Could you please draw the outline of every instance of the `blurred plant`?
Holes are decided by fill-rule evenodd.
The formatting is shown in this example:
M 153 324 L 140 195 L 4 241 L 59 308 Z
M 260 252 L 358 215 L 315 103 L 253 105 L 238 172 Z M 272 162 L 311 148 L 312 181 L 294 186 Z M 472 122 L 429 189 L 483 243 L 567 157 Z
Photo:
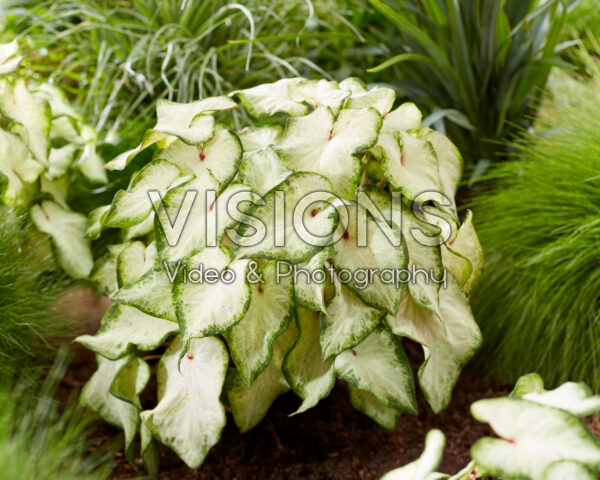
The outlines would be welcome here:
M 600 7 L 596 0 L 582 0 L 580 4 L 575 11 L 569 18 L 569 25 L 573 30 L 572 34 L 577 38 L 581 38 L 585 43 L 587 48 L 594 48 L 594 39 L 596 42 L 600 41 Z
M 185 102 L 289 76 L 316 74 L 330 78 L 328 73 L 312 61 L 319 58 L 324 66 L 339 65 L 339 52 L 362 38 L 349 19 L 357 24 L 362 15 L 358 0 L 336 0 L 295 2 L 287 0 L 269 2 L 250 0 L 242 4 L 225 1 L 169 0 L 137 0 L 130 2 L 117 0 L 45 1 L 22 2 L 21 7 L 7 8 L 8 29 L 26 35 L 34 52 L 44 51 L 45 55 L 32 60 L 35 71 L 63 87 L 77 104 L 84 105 L 90 122 L 100 131 L 135 140 L 149 125 L 155 108 L 154 102 L 160 98 Z
M 471 405 L 471 413 L 477 420 L 488 423 L 499 438 L 484 437 L 476 442 L 471 448 L 472 461 L 460 472 L 452 476 L 436 472 L 442 458 L 446 438 L 440 430 L 432 430 L 427 434 L 424 451 L 420 458 L 410 464 L 387 473 L 381 480 L 473 480 L 481 478 L 495 478 L 509 480 L 594 480 L 600 472 L 600 442 L 579 417 L 588 416 L 600 412 L 600 396 L 593 396 L 586 384 L 568 382 L 553 390 L 545 390 L 542 378 L 536 373 L 522 376 L 509 396 L 499 398 L 479 400 Z
M 552 94 L 541 110 L 541 117 L 536 127 L 540 134 L 524 133 L 522 139 L 513 146 L 516 150 L 511 161 L 504 163 L 491 171 L 482 186 L 483 193 L 471 205 L 478 214 L 478 231 L 487 257 L 486 272 L 476 293 L 474 308 L 484 334 L 484 347 L 481 351 L 481 360 L 492 373 L 513 381 L 523 369 L 538 370 L 553 386 L 569 378 L 588 382 L 596 391 L 600 389 L 600 349 L 596 340 L 600 332 L 600 268 L 600 129 L 600 67 L 594 58 L 583 51 L 581 62 L 587 64 L 587 74 L 554 83 Z
M 76 406 L 76 402 L 70 401 L 63 413 L 59 414 L 59 406 L 55 396 L 57 386 L 65 371 L 64 350 L 59 353 L 55 365 L 46 379 L 37 377 L 35 383 L 31 378 L 12 380 L 3 378 L 0 388 L 0 469 L 3 478 L 27 480 L 53 479 L 70 480 L 100 480 L 108 478 L 111 468 L 110 456 L 104 448 L 92 449 L 93 444 L 90 438 L 90 418 Z M 41 383 L 41 387 L 35 387 L 36 383 Z
M 511 136 L 518 127 L 526 127 L 530 125 L 536 102 L 546 82 L 551 67 L 557 63 L 556 53 L 566 46 L 559 43 L 569 10 L 577 0 L 484 0 L 480 1 L 436 0 L 368 0 L 396 29 L 395 36 L 386 29 L 372 32 L 397 55 L 368 71 L 379 72 L 393 67 L 396 79 L 392 82 L 400 92 L 428 109 L 432 113 L 426 121 L 440 129 L 445 128 L 472 168 L 479 161 L 482 168 L 492 161 L 498 160 L 505 149 L 499 142 Z

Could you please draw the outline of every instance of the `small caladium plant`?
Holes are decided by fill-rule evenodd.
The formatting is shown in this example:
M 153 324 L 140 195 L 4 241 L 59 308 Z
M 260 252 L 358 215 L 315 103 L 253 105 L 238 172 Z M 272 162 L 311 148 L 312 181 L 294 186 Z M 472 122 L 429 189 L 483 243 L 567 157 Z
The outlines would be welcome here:
M 444 435 L 436 429 L 428 433 L 423 454 L 420 459 L 406 466 L 394 470 L 383 476 L 381 480 L 433 480 L 437 479 L 466 480 L 491 477 L 508 480 L 593 480 L 600 472 L 600 443 L 597 438 L 578 417 L 590 415 L 600 411 L 600 396 L 594 396 L 585 384 L 568 382 L 554 390 L 545 391 L 541 377 L 537 374 L 530 374 L 520 378 L 511 394 L 506 397 L 478 401 L 471 405 L 472 415 L 480 421 L 488 422 L 499 438 L 481 438 L 471 448 L 472 461 L 460 472 L 453 476 L 436 472 L 442 457 L 444 445 Z
M 89 240 L 84 237 L 87 224 L 87 216 L 73 211 L 67 203 L 68 190 L 73 178 L 83 177 L 92 184 L 103 184 L 107 179 L 102 160 L 96 151 L 98 137 L 94 129 L 85 124 L 82 116 L 69 105 L 64 95 L 57 87 L 48 84 L 29 85 L 18 75 L 18 67 L 23 57 L 17 56 L 17 42 L 0 45 L 0 202 L 20 212 L 29 210 L 31 220 L 41 232 L 49 235 L 54 245 L 58 263 L 74 279 L 87 279 L 93 265 L 93 258 Z
M 156 126 L 147 132 L 137 147 L 118 156 L 105 167 L 121 171 L 144 150 L 153 148 L 153 156 L 106 205 L 91 213 L 86 235 L 95 240 L 107 229 L 120 229 L 123 237 L 95 265 L 90 279 L 114 301 L 97 334 L 77 339 L 97 354 L 99 367 L 82 394 L 83 402 L 111 423 L 125 429 L 127 454 L 131 455 L 136 432 L 141 435 L 142 455 L 148 463 L 153 438 L 169 446 L 192 468 L 198 467 L 217 440 L 225 422 L 224 404 L 228 406 L 238 427 L 245 432 L 258 424 L 278 395 L 291 390 L 301 398 L 296 415 L 314 406 L 333 389 L 337 378 L 346 383 L 351 404 L 386 428 L 394 428 L 402 413 L 417 413 L 413 375 L 401 342 L 411 340 L 421 343 L 426 357 L 418 372 L 418 383 L 435 412 L 447 406 L 461 369 L 478 347 L 481 338 L 466 297 L 480 275 L 483 257 L 470 214 L 461 223 L 453 200 L 461 174 L 461 155 L 445 136 L 421 125 L 421 112 L 410 102 L 394 108 L 395 93 L 386 87 L 367 88 L 354 78 L 337 83 L 296 78 L 185 104 L 158 102 Z M 139 396 L 149 378 L 147 362 L 158 354 L 156 405 L 140 403 Z M 236 120 L 252 117 L 255 123 L 239 127 Z M 242 108 L 247 115 L 231 115 Z

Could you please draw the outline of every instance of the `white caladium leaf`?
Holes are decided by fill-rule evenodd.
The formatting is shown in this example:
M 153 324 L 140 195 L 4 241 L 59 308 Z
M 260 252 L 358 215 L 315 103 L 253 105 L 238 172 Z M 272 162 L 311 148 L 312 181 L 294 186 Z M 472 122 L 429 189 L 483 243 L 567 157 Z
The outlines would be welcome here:
M 251 298 L 251 288 L 248 281 L 249 260 L 241 260 L 231 261 L 229 248 L 225 247 L 209 247 L 190 259 L 188 263 L 188 269 L 201 268 L 206 272 L 210 269 L 217 273 L 217 277 L 212 279 L 203 277 L 200 272 L 195 276 L 190 269 L 188 276 L 184 274 L 178 277 L 173 286 L 173 295 L 177 317 L 181 330 L 183 350 L 185 349 L 190 339 L 196 337 L 204 337 L 223 333 L 241 320 L 249 307 Z M 192 283 L 194 278 L 200 279 L 199 283 Z
M 376 142 L 381 123 L 381 117 L 375 109 L 371 108 L 356 110 L 352 109 L 342 110 L 336 119 L 329 108 L 319 107 L 307 116 L 289 119 L 281 141 L 275 148 L 283 162 L 289 167 L 298 171 L 311 171 L 325 176 L 331 180 L 334 193 L 346 198 L 352 197 L 359 182 L 362 170 L 362 163 L 357 155 L 373 146 Z
M 298 274 L 294 276 L 294 283 L 295 299 L 297 304 L 310 310 L 321 311 L 326 311 L 325 300 L 325 288 L 327 280 L 327 276 L 324 269 L 325 262 L 331 258 L 333 254 L 333 246 L 327 246 L 311 257 L 307 262 L 297 265 Z
M 403 131 L 409 131 L 418 129 L 420 127 L 422 119 L 422 115 L 420 111 L 414 103 L 408 102 L 401 105 L 396 109 L 383 115 L 383 119 L 382 132 L 388 133 L 397 134 Z
M 126 356 L 114 361 L 105 358 L 100 355 L 96 355 L 96 360 L 98 364 L 98 368 L 81 392 L 80 401 L 81 405 L 91 410 L 111 425 L 123 429 L 125 433 L 125 448 L 128 458 L 133 462 L 133 449 L 135 437 L 140 423 L 139 412 L 139 406 L 130 401 L 118 398 L 110 392 L 115 381 L 121 383 L 128 381 L 134 384 L 128 386 L 128 390 L 133 392 L 136 398 L 145 387 L 150 375 L 148 366 L 142 360 L 131 355 Z M 117 387 L 117 391 L 123 392 L 124 385 Z M 124 380 L 119 381 L 120 374 L 125 376 Z M 133 365 L 126 370 L 129 363 Z
M 442 411 L 450 402 L 453 389 L 462 368 L 474 354 L 481 342 L 481 334 L 471 312 L 469 304 L 457 281 L 452 275 L 448 275 L 448 286 L 440 289 L 440 309 L 443 323 L 432 313 L 419 308 L 407 293 L 396 316 L 388 316 L 387 321 L 392 331 L 397 335 L 406 336 L 422 344 L 426 360 L 420 367 L 418 375 L 421 388 L 434 412 Z
M 442 246 L 442 257 L 444 265 L 454 274 L 461 284 L 463 291 L 468 294 L 477 284 L 482 273 L 484 264 L 483 255 L 483 251 L 473 225 L 473 213 L 468 209 L 466 218 L 459 228 L 455 237 Z
M 111 227 L 125 227 L 141 223 L 152 212 L 153 204 L 148 194 L 151 191 L 157 191 L 162 195 L 170 189 L 176 186 L 186 178 L 182 176 L 181 168 L 165 160 L 156 160 L 141 169 L 127 190 L 118 191 L 104 220 L 104 225 Z
M 441 133 L 429 128 L 424 128 L 420 131 L 420 135 L 425 137 L 433 146 L 438 162 L 440 180 L 443 188 L 443 192 L 449 199 L 453 199 L 457 191 L 462 174 L 463 162 L 462 156 L 456 147 L 450 140 L 450 139 Z
M 290 85 L 289 88 L 292 99 L 298 102 L 302 102 L 307 103 L 314 108 L 321 106 L 329 107 L 334 115 L 338 114 L 345 99 L 350 96 L 350 91 L 341 89 L 335 81 L 319 80 L 303 80 L 297 83 Z
M 136 308 L 149 315 L 175 322 L 177 321 L 172 295 L 173 282 L 180 273 L 182 268 L 181 264 L 174 265 L 174 264 L 169 265 L 165 262 L 149 271 L 136 281 L 123 286 L 113 295 L 112 299 Z
M 549 466 L 544 473 L 542 480 L 597 480 L 597 476 L 593 474 L 589 470 L 579 463 L 572 461 L 560 461 Z
M 285 166 L 272 148 L 266 148 L 245 155 L 239 170 L 239 181 L 250 186 L 260 195 L 264 195 L 269 191 L 280 184 L 293 173 L 292 170 Z
M 64 92 L 54 85 L 48 83 L 44 83 L 36 87 L 34 94 L 40 98 L 47 101 L 50 106 L 53 118 L 64 116 L 69 117 L 78 121 L 84 120 L 81 114 L 71 106 Z
M 11 73 L 17 69 L 24 56 L 17 56 L 16 54 L 18 50 L 18 45 L 16 40 L 13 40 L 12 42 L 0 44 L 0 75 L 5 75 Z
M 345 351 L 335 358 L 334 366 L 337 376 L 361 390 L 368 391 L 385 406 L 409 413 L 417 414 L 417 407 L 412 372 L 404 351 L 398 339 L 386 328 L 378 327 L 364 340 L 353 348 Z
M 544 389 L 543 379 L 537 374 L 530 374 L 520 378 L 511 394 L 511 397 L 520 398 L 537 403 L 564 410 L 576 416 L 587 416 L 596 413 L 600 410 L 600 396 L 594 394 L 585 383 L 568 382 L 552 390 L 548 390 Z
M 107 184 L 108 179 L 104 165 L 104 160 L 97 152 L 95 143 L 89 143 L 84 146 L 83 151 L 75 166 L 89 181 L 95 184 Z
M 431 191 L 438 192 L 442 191 L 438 166 L 438 161 L 432 144 L 426 139 L 420 136 L 403 131 L 396 134 L 389 134 L 385 132 L 380 136 L 378 146 L 382 149 L 374 151 L 375 155 L 382 159 L 382 170 L 385 176 L 393 187 L 401 191 L 408 198 L 412 200 L 421 193 Z
M 108 251 L 96 261 L 90 273 L 90 279 L 99 293 L 108 296 L 112 296 L 119 289 L 117 278 L 117 270 L 116 266 L 118 257 L 123 248 L 125 248 L 126 244 L 108 245 Z
M 256 268 L 256 276 L 260 276 L 261 282 L 251 284 L 251 298 L 250 303 L 242 319 L 224 334 L 230 348 L 232 356 L 238 370 L 247 382 L 249 386 L 271 361 L 273 340 L 287 329 L 294 313 L 294 294 L 291 276 L 279 280 L 277 272 L 278 267 L 276 262 L 267 262 L 260 271 Z
M 353 93 L 344 103 L 344 108 L 351 109 L 358 109 L 372 107 L 376 109 L 382 116 L 387 114 L 392 109 L 395 99 L 395 93 L 392 89 L 384 87 L 378 87 L 376 86 L 369 91 Z
M 49 137 L 51 122 L 51 114 L 50 107 L 47 102 L 39 99 L 29 92 L 23 79 L 19 79 L 14 85 L 5 80 L 0 80 L 0 113 L 14 122 L 21 125 L 24 132 L 24 140 L 36 159 L 46 167 L 48 161 Z
M 349 77 L 339 82 L 339 87 L 344 90 L 349 90 L 353 96 L 354 95 L 367 92 L 368 90 L 363 81 L 355 77 Z
M 488 423 L 500 438 L 492 438 L 486 437 L 477 441 L 471 448 L 471 455 L 474 461 L 491 475 L 506 478 L 524 478 L 541 479 L 545 470 L 554 462 L 566 460 L 576 461 L 596 471 L 600 469 L 600 442 L 577 417 L 565 411 L 517 398 L 499 398 L 478 401 L 471 405 L 471 412 L 477 420 Z
M 32 221 L 40 231 L 49 235 L 52 239 L 60 266 L 73 278 L 87 278 L 93 266 L 93 258 L 89 241 L 83 237 L 87 226 L 87 220 L 84 215 L 64 209 L 52 201 L 45 201 L 32 207 L 30 213 Z
M 110 205 L 104 205 L 106 206 L 101 206 L 91 211 L 88 216 L 88 224 L 84 235 L 86 239 L 94 240 L 99 238 L 103 229 L 103 222 L 107 214 L 110 209 Z
M 67 199 L 69 184 L 69 179 L 65 176 L 55 180 L 49 180 L 44 176 L 40 176 L 40 192 L 49 195 L 53 201 L 65 210 L 70 210 Z
M 366 210 L 358 204 L 352 202 L 346 205 L 347 216 L 340 214 L 341 219 L 336 231 L 340 240 L 335 243 L 332 262 L 340 276 L 340 280 L 360 298 L 365 304 L 392 314 L 396 312 L 402 299 L 403 283 L 395 281 L 395 272 L 406 267 L 407 257 L 404 245 L 401 239 L 400 227 L 395 225 L 389 228 L 387 232 L 382 229 L 384 222 L 378 223 L 371 217 L 366 214 Z M 352 274 L 348 280 L 344 279 L 343 269 Z M 375 269 L 373 274 L 369 273 L 369 269 Z M 347 226 L 342 222 L 347 218 Z
M 157 144 L 160 150 L 165 148 L 177 139 L 177 137 L 152 130 L 148 130 L 144 135 L 141 143 L 137 146 L 120 154 L 112 160 L 105 164 L 105 169 L 110 170 L 124 170 L 131 160 L 141 152 L 152 145 Z
M 231 211 L 240 216 L 252 206 L 252 202 L 257 199 L 255 193 L 246 185 L 235 182 L 228 185 L 226 189 L 217 196 L 218 184 L 212 175 L 208 172 L 204 172 L 202 178 L 197 178 L 171 190 L 164 198 L 163 207 L 157 210 L 158 214 L 157 239 L 161 258 L 171 261 L 183 259 L 202 251 L 206 247 L 213 247 L 219 243 L 229 228 L 234 227 L 237 223 L 231 215 Z
M 77 147 L 71 143 L 59 148 L 51 148 L 48 160 L 49 165 L 47 170 L 44 176 L 50 180 L 54 180 L 65 175 L 67 172 L 73 161 Z
M 193 175 L 197 177 L 202 177 L 201 170 L 208 170 L 219 183 L 222 188 L 229 183 L 236 174 L 242 157 L 242 146 L 238 137 L 222 125 L 216 124 L 214 128 L 214 134 L 210 140 L 194 145 L 189 145 L 180 140 L 176 140 L 165 149 L 159 153 L 159 157 L 168 161 L 180 167 L 184 175 Z
M 249 154 L 259 150 L 262 150 L 274 145 L 279 142 L 283 132 L 283 128 L 279 125 L 268 125 L 260 127 L 246 127 L 238 132 L 238 136 L 242 144 L 244 153 Z
M 36 181 L 45 168 L 31 156 L 31 153 L 19 137 L 11 133 L 0 130 L 0 192 L 2 192 L 2 200 L 10 206 L 20 206 L 26 204 L 29 196 L 25 192 L 31 188 L 31 184 Z
M 282 79 L 276 82 L 262 85 L 244 90 L 234 91 L 231 95 L 235 96 L 239 99 L 246 110 L 253 116 L 257 118 L 272 116 L 278 113 L 285 113 L 292 116 L 301 116 L 308 113 L 308 107 L 300 101 L 293 100 L 289 88 L 304 80 L 301 78 L 292 78 L 290 79 Z
M 243 224 L 238 228 L 234 243 L 234 253 L 237 258 L 263 258 L 269 260 L 283 260 L 292 263 L 300 263 L 305 261 L 330 242 L 338 219 L 336 209 L 327 205 L 331 184 L 327 179 L 317 174 L 306 172 L 298 172 L 288 177 L 285 181 L 265 195 L 262 202 L 258 203 L 249 209 L 246 216 L 239 221 Z M 302 199 L 313 192 L 321 194 L 315 203 L 306 202 L 306 209 L 296 210 Z M 298 228 L 303 225 L 314 238 L 307 240 L 307 235 L 299 235 Z M 256 230 L 262 226 L 264 235 L 255 234 Z M 302 217 L 294 219 L 294 211 Z
M 154 267 L 157 254 L 156 249 L 156 244 L 153 242 L 146 247 L 141 241 L 136 241 L 128 244 L 119 254 L 117 262 L 117 279 L 120 287 L 136 281 L 144 274 Z
M 471 461 L 460 471 L 454 475 L 448 477 L 448 480 L 473 480 L 477 478 L 481 478 L 485 476 L 485 472 L 482 472 L 480 468 L 476 466 L 475 462 Z
M 445 444 L 445 436 L 440 430 L 432 430 L 428 432 L 425 441 L 425 448 L 420 458 L 403 467 L 393 470 L 382 477 L 381 480 L 435 480 L 449 477 L 447 475 L 441 474 L 435 472 L 441 461 Z
M 290 322 L 288 329 L 273 341 L 273 353 L 271 361 L 265 370 L 249 386 L 237 370 L 231 369 L 228 375 L 226 386 L 229 403 L 231 407 L 234 420 L 241 432 L 246 432 L 258 424 L 266 414 L 274 400 L 281 394 L 289 391 L 290 387 L 282 371 L 282 366 L 285 356 L 289 351 L 298 338 L 298 329 L 295 322 Z
M 332 281 L 335 293 L 320 316 L 320 334 L 319 339 L 324 359 L 329 359 L 360 343 L 374 330 L 384 317 L 385 313 L 364 303 L 348 289 L 341 284 L 334 275 Z
M 141 413 L 141 419 L 157 439 L 169 447 L 179 455 L 190 468 L 197 468 L 203 461 L 211 447 L 217 443 L 226 422 L 225 411 L 220 402 L 220 396 L 224 381 L 229 359 L 226 348 L 221 341 L 213 337 L 192 340 L 184 357 L 179 361 L 179 341 L 174 341 L 160 360 L 157 374 L 159 403 L 155 408 Z
M 99 331 L 94 335 L 85 335 L 77 337 L 76 341 L 91 350 L 107 358 L 115 360 L 134 352 L 138 350 L 143 351 L 151 351 L 158 347 L 172 334 L 178 331 L 178 325 L 173 322 L 148 315 L 135 308 L 120 304 L 113 304 L 104 316 Z
M 154 231 L 154 227 L 155 214 L 153 210 L 148 217 L 140 223 L 126 228 L 122 229 L 122 237 L 123 241 L 129 241 L 141 237 L 145 236 Z
M 355 408 L 372 419 L 382 427 L 390 430 L 395 428 L 401 415 L 400 411 L 396 409 L 384 406 L 383 404 L 367 391 L 360 390 L 351 384 L 347 384 L 350 404 Z
M 421 244 L 413 235 L 413 229 L 420 229 L 421 225 L 413 213 L 405 207 L 402 211 L 402 226 L 403 236 L 408 254 L 408 270 L 415 273 L 408 283 L 408 289 L 412 298 L 417 305 L 436 314 L 438 318 L 442 319 L 439 303 L 440 287 L 447 274 L 444 269 L 442 253 L 440 246 L 429 246 Z
M 297 395 L 301 397 L 303 401 L 294 414 L 301 413 L 315 406 L 319 401 L 330 393 L 335 383 L 335 373 L 333 367 L 333 360 L 322 361 L 322 353 L 319 343 L 319 312 L 312 311 L 299 307 L 296 311 L 296 320 L 299 332 L 299 338 L 285 357 L 282 368 L 287 381 Z

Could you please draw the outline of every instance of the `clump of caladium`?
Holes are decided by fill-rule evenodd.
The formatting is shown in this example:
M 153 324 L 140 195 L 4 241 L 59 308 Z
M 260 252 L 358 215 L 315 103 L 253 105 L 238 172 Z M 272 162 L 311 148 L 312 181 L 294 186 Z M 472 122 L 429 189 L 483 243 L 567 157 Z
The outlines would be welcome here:
M 600 443 L 596 437 L 578 417 L 591 415 L 600 411 L 600 396 L 594 396 L 586 384 L 569 382 L 553 390 L 546 391 L 540 375 L 530 374 L 520 378 L 510 396 L 492 399 L 480 400 L 471 405 L 471 412 L 475 418 L 490 425 L 499 438 L 486 437 L 477 441 L 471 448 L 472 461 L 462 470 L 453 476 L 435 472 L 441 462 L 445 440 L 443 433 L 437 430 L 429 431 L 425 441 L 425 450 L 418 460 L 388 473 L 380 480 L 472 480 L 490 477 L 508 480 L 518 479 L 529 480 L 594 480 L 600 472 Z
M 461 157 L 447 137 L 421 125 L 421 113 L 409 102 L 394 109 L 395 95 L 389 88 L 368 88 L 352 78 L 339 83 L 294 78 L 187 104 L 159 101 L 156 127 L 146 132 L 139 146 L 107 163 L 107 168 L 120 171 L 141 151 L 153 146 L 155 155 L 108 204 L 91 213 L 87 236 L 97 238 L 105 228 L 121 228 L 124 243 L 113 245 L 96 266 L 91 279 L 115 301 L 96 335 L 80 337 L 78 341 L 97 353 L 99 367 L 82 394 L 83 403 L 125 431 L 127 451 L 131 456 L 136 432 L 141 431 L 143 457 L 148 452 L 154 438 L 174 449 L 191 468 L 200 465 L 225 424 L 225 402 L 242 432 L 258 424 L 277 396 L 291 389 L 303 400 L 295 414 L 313 407 L 332 390 L 337 377 L 346 382 L 352 404 L 386 428 L 394 428 L 402 412 L 417 413 L 413 375 L 400 341 L 405 337 L 422 344 L 426 356 L 418 374 L 421 388 L 435 412 L 447 406 L 460 370 L 480 344 L 480 334 L 471 314 L 466 296 L 481 272 L 482 254 L 469 214 L 461 225 L 453 201 L 461 173 Z M 139 399 L 151 373 L 143 352 L 160 352 L 157 372 L 158 404 L 142 406 Z M 232 130 L 232 110 L 244 108 L 256 123 Z
M 19 212 L 29 209 L 31 219 L 40 231 L 49 235 L 53 241 L 59 265 L 73 278 L 87 278 L 93 265 L 93 259 L 89 240 L 84 238 L 87 222 L 86 216 L 72 211 L 67 202 L 68 189 L 76 172 L 89 182 L 99 184 L 107 182 L 102 160 L 95 150 L 98 138 L 94 129 L 86 125 L 82 116 L 69 105 L 61 91 L 51 84 L 28 85 L 17 73 L 22 57 L 17 56 L 17 42 L 13 42 L 0 45 L 0 201 Z

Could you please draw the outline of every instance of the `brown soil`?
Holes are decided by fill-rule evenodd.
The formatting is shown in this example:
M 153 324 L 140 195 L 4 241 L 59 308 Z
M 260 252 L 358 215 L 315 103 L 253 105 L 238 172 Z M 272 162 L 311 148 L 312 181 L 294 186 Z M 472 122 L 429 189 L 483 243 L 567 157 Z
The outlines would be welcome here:
M 191 470 L 168 448 L 160 445 L 160 480 L 184 480 L 191 479 L 214 480 L 355 480 L 379 479 L 386 472 L 414 460 L 421 454 L 426 433 L 433 428 L 441 429 L 445 433 L 447 442 L 443 461 L 439 471 L 455 474 L 469 462 L 469 448 L 477 439 L 492 433 L 489 428 L 473 419 L 469 412 L 469 405 L 479 399 L 506 395 L 509 391 L 508 387 L 484 381 L 478 373 L 467 369 L 456 387 L 451 407 L 436 416 L 420 396 L 419 401 L 420 414 L 416 416 L 403 415 L 395 431 L 387 431 L 353 408 L 347 400 L 343 385 L 339 383 L 328 398 L 321 401 L 318 406 L 298 416 L 288 417 L 297 407 L 300 401 L 292 394 L 286 394 L 276 401 L 265 419 L 251 431 L 242 435 L 237 429 L 230 415 L 221 440 L 211 451 L 199 470 Z M 135 467 L 129 466 L 120 450 L 116 455 L 115 467 L 110 478 L 116 480 L 144 478 L 145 473 L 139 459 Z M 95 368 L 93 363 L 81 362 L 69 371 L 68 381 L 72 386 L 84 383 Z M 97 435 L 101 443 L 110 444 L 122 433 L 99 421 Z

